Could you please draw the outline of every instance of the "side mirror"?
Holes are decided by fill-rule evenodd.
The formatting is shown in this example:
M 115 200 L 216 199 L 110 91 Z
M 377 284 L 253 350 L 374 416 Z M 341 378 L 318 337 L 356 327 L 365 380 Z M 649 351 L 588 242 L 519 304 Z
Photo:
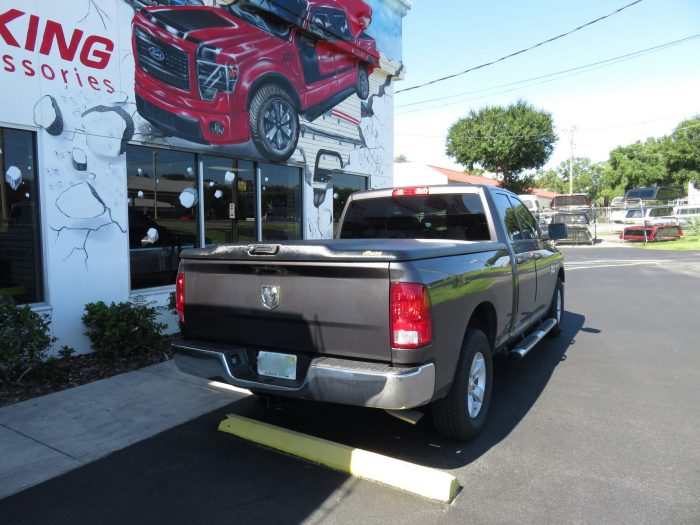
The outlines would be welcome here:
M 564 239 L 568 237 L 568 229 L 566 224 L 562 223 L 552 223 L 548 225 L 547 232 L 547 238 L 550 240 L 555 240 Z

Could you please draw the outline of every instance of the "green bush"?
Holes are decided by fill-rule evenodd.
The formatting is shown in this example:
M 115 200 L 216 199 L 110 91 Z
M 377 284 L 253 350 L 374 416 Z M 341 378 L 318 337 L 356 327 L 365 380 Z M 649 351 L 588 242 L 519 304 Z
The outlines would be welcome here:
M 112 303 L 108 306 L 102 301 L 86 304 L 85 313 L 82 317 L 83 322 L 88 329 L 85 333 L 89 338 L 96 353 L 108 358 L 116 358 L 131 356 L 141 353 L 160 345 L 162 338 L 161 332 L 167 325 L 156 321 L 158 310 L 143 301 L 137 300 L 133 302 Z
M 25 375 L 41 364 L 47 357 L 47 353 L 50 345 L 58 339 L 48 335 L 50 322 L 47 316 L 38 314 L 26 306 L 19 306 L 8 300 L 0 300 L 0 380 L 7 382 L 20 382 Z
M 689 220 L 689 228 L 698 239 L 699 241 L 700 239 L 700 218 L 696 217 Z

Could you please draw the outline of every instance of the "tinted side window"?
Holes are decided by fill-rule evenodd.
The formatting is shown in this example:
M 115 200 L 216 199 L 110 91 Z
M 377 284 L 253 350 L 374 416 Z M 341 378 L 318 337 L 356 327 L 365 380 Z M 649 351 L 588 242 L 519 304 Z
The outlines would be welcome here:
M 494 199 L 499 217 L 501 221 L 505 226 L 507 234 L 511 241 L 518 241 L 523 239 L 522 235 L 515 211 L 512 207 L 508 197 L 504 194 L 498 194 L 494 195 Z
M 511 197 L 512 204 L 515 210 L 523 236 L 523 239 L 536 239 L 538 236 L 536 221 L 532 215 L 523 203 L 517 199 Z

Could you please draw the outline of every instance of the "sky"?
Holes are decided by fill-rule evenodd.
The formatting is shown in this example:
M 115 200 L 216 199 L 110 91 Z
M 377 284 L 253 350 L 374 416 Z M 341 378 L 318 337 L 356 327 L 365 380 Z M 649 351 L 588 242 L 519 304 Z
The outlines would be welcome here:
M 406 70 L 405 78 L 395 84 L 394 155 L 403 154 L 411 161 L 460 170 L 465 169 L 445 154 L 445 140 L 449 126 L 472 111 L 488 106 L 506 106 L 522 99 L 539 109 L 551 113 L 559 139 L 545 169 L 554 168 L 570 157 L 573 129 L 573 156 L 590 158 L 593 162 L 606 161 L 614 148 L 669 134 L 682 120 L 700 114 L 700 0 L 645 0 L 583 29 L 501 62 L 426 87 L 400 92 L 405 89 L 489 62 L 566 32 L 630 4 L 634 0 L 413 0 L 411 9 L 403 20 L 403 60 Z M 649 52 L 639 52 L 689 37 L 694 38 Z M 635 53 L 634 58 L 611 60 Z M 582 67 L 603 61 L 608 61 L 598 66 Z

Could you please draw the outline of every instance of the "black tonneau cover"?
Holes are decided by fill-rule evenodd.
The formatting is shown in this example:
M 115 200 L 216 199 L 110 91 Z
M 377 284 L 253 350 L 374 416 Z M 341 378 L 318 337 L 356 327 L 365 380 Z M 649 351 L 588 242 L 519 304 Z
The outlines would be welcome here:
M 280 261 L 319 262 L 399 262 L 507 249 L 502 243 L 421 239 L 334 239 L 328 240 L 284 241 L 277 243 L 257 243 L 246 245 L 220 245 L 212 248 L 183 250 L 182 259 Z

